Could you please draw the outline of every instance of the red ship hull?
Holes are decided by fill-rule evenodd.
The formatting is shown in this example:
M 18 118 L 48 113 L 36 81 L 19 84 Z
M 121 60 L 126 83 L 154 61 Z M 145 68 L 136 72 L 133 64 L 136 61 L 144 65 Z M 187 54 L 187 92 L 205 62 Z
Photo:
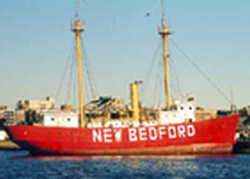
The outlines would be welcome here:
M 6 130 L 12 140 L 18 144 L 21 148 L 29 151 L 33 155 L 156 155 L 179 154 L 200 154 L 223 153 L 230 153 L 235 143 L 235 134 L 237 127 L 239 115 L 232 115 L 225 117 L 199 122 L 177 124 L 134 128 L 135 127 L 123 128 L 73 128 L 51 127 L 27 126 L 10 126 L 6 127 Z

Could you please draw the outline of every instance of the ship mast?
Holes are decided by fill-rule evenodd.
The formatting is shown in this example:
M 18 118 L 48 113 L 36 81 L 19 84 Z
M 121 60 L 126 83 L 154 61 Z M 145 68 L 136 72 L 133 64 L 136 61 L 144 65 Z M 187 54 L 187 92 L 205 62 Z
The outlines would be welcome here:
M 81 45 L 81 34 L 84 30 L 84 27 L 83 22 L 80 21 L 79 10 L 79 0 L 77 0 L 76 3 L 76 17 L 71 27 L 71 30 L 75 33 L 76 43 L 77 62 L 78 70 L 78 83 L 79 99 L 79 103 L 80 121 L 81 127 L 85 127 L 85 115 L 84 104 L 83 85 L 82 66 L 82 59 L 81 54 L 82 56 Z
M 167 25 L 165 17 L 164 0 L 161 0 L 162 14 L 161 25 L 159 31 L 160 36 L 161 34 L 163 45 L 163 59 L 164 67 L 165 85 L 166 103 L 166 109 L 169 110 L 170 108 L 171 103 L 170 90 L 169 70 L 168 64 L 169 54 L 168 56 L 168 51 L 167 46 L 168 48 L 167 39 L 168 35 L 172 34 L 171 33 L 167 28 Z

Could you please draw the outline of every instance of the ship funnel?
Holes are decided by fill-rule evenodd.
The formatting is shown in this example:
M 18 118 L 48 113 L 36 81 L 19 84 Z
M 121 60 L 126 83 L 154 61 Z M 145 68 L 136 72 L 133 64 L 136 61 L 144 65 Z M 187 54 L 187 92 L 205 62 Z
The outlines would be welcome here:
M 130 83 L 131 95 L 132 111 L 132 117 L 133 121 L 139 121 L 140 106 L 139 101 L 139 84 L 142 82 L 140 81 L 137 81 L 133 82 L 131 85 Z

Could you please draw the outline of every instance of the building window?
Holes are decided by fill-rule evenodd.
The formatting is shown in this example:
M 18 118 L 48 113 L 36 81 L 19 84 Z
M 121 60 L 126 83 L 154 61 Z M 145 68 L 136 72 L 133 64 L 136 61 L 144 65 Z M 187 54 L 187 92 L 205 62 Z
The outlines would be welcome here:
M 71 118 L 67 118 L 68 123 L 70 120 L 71 122 Z
M 55 118 L 51 118 L 51 121 L 55 121 Z

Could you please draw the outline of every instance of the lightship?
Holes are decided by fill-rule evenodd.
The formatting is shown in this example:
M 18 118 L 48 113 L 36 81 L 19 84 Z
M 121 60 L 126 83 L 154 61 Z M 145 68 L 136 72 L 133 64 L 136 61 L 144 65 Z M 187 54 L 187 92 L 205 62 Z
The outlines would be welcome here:
M 169 60 L 167 38 L 172 33 L 168 30 L 163 9 L 161 24 L 159 32 L 162 38 L 165 83 L 166 103 L 166 107 L 157 113 L 157 119 L 150 121 L 142 122 L 140 112 L 138 82 L 131 83 L 132 117 L 115 125 L 107 119 L 103 124 L 93 125 L 86 118 L 84 106 L 81 48 L 81 32 L 85 31 L 78 14 L 72 26 L 72 30 L 75 34 L 76 40 L 78 70 L 79 106 L 80 125 L 70 127 L 66 125 L 52 126 L 6 126 L 5 128 L 11 139 L 23 149 L 29 151 L 31 155 L 125 155 L 157 155 L 180 154 L 199 154 L 230 153 L 235 143 L 235 135 L 239 117 L 237 113 L 226 116 L 202 121 L 196 121 L 194 113 L 195 111 L 193 98 L 188 98 L 183 102 L 174 102 L 171 104 L 169 79 L 168 58 Z M 52 116 L 51 119 L 55 120 L 56 116 Z M 162 0 L 162 7 L 165 2 Z M 66 119 L 56 119 L 60 121 Z

